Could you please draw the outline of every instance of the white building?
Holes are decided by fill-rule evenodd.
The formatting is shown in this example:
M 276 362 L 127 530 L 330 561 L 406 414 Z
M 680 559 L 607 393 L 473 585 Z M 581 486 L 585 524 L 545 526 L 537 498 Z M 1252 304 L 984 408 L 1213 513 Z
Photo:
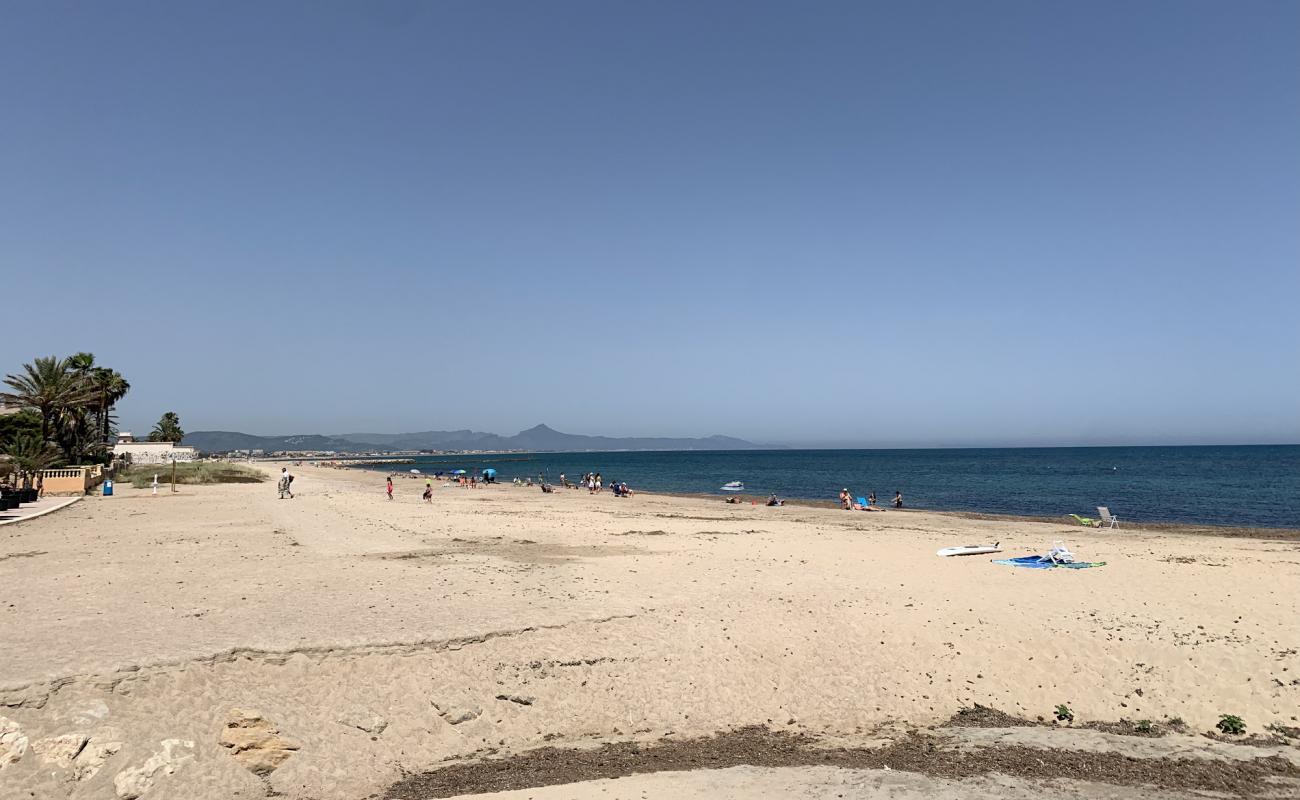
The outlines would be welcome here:
M 173 462 L 188 462 L 198 459 L 198 451 L 195 447 L 178 445 L 171 442 L 136 441 L 131 432 L 121 432 L 113 449 L 114 458 L 129 457 L 132 464 L 165 464 Z

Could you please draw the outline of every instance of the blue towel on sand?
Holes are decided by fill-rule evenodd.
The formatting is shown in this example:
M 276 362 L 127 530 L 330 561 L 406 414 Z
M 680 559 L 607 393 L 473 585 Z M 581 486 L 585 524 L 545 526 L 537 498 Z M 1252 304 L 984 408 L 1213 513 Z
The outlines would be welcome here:
M 1059 568 L 1078 569 L 1104 566 L 1107 562 L 1091 562 L 1055 563 L 1045 556 L 1027 556 L 1018 558 L 993 560 L 994 563 L 1017 567 L 1037 569 L 1046 569 Z

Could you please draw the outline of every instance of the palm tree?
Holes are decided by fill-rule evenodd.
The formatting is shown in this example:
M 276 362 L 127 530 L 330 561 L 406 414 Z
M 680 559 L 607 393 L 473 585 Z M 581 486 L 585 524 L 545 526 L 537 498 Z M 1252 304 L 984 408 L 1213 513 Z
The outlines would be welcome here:
M 94 399 L 94 390 L 82 372 L 75 368 L 73 359 L 51 356 L 33 359 L 33 363 L 23 365 L 23 372 L 17 375 L 7 375 L 3 381 L 14 391 L 0 394 L 0 401 L 20 407 L 36 408 L 41 416 L 41 441 L 48 441 L 66 409 L 81 406 Z
M 99 418 L 101 441 L 107 441 L 111 432 L 111 420 L 110 413 L 113 408 L 130 390 L 130 385 L 121 374 L 111 368 L 103 367 L 96 367 L 90 374 L 90 380 L 97 395 L 96 401 Z
M 112 429 L 111 409 L 131 388 L 121 374 L 110 368 L 96 365 L 94 354 L 82 351 L 67 358 L 70 368 L 82 377 L 91 391 L 83 405 L 64 408 L 54 433 L 69 461 L 81 461 L 88 455 L 102 456 Z
M 169 411 L 162 416 L 149 436 L 149 440 L 155 442 L 181 442 L 185 433 L 180 427 L 179 416 L 174 412 Z
M 11 460 L 18 469 L 24 485 L 29 485 L 27 477 L 50 467 L 57 463 L 59 459 L 58 450 L 36 435 L 29 433 L 20 433 L 4 445 L 3 453 Z

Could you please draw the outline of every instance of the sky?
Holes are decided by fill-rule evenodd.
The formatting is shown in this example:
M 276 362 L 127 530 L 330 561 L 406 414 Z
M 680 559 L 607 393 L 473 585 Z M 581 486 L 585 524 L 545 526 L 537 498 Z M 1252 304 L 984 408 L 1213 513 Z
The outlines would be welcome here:
M 276 434 L 471 428 L 507 434 L 541 423 L 572 433 L 615 435 L 732 435 L 763 443 L 841 447 L 1300 442 L 1300 2 L 800 2 L 710 1 L 100 3 L 5 0 L 0 8 L 0 290 L 3 301 L 0 374 L 36 356 L 89 350 L 133 384 L 119 411 L 123 429 L 146 430 L 169 409 L 190 429 Z

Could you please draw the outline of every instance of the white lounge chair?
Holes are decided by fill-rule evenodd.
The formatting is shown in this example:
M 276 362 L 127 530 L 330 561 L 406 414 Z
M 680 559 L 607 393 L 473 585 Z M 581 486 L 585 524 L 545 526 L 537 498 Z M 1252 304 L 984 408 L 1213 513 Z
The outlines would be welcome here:
M 1099 527 L 1111 529 L 1115 529 L 1119 527 L 1118 517 L 1112 515 L 1107 507 L 1096 507 L 1100 518 Z

